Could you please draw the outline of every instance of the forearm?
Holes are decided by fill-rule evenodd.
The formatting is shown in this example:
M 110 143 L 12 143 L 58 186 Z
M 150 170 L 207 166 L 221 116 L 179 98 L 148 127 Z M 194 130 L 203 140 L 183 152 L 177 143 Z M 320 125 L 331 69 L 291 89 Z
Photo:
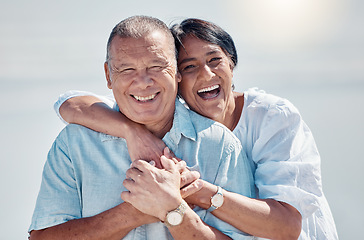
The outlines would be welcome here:
M 213 214 L 220 219 L 229 223 L 239 229 L 252 235 L 272 239 L 297 239 L 301 230 L 301 215 L 297 210 L 287 204 L 271 199 L 252 199 L 233 193 L 225 191 L 226 206 L 225 203 L 221 208 L 216 210 Z
M 253 199 L 235 193 L 224 191 L 224 204 L 219 208 L 211 213 L 215 215 L 215 216 L 242 231 L 258 237 L 262 237 L 272 239 L 297 239 L 301 230 L 301 215 L 297 210 L 288 204 L 279 202 L 272 199 Z M 216 192 L 216 186 L 208 183 L 204 184 L 204 188 L 197 193 L 187 198 L 186 201 L 199 206 L 205 209 L 209 208 L 211 204 L 210 199 Z
M 204 223 L 201 219 L 192 209 L 188 208 L 185 213 L 183 221 L 180 225 L 176 226 L 168 227 L 170 232 L 175 240 L 179 240 L 192 239 L 205 240 L 203 239 L 210 240 L 217 239 L 221 240 L 226 239 L 232 239 L 218 230 Z
M 123 203 L 115 207 L 92 217 L 71 220 L 65 223 L 42 230 L 32 231 L 30 235 L 30 240 L 41 240 L 45 239 L 49 240 L 68 239 L 86 239 L 84 240 L 120 239 L 127 235 L 131 230 L 137 227 L 157 220 L 157 219 L 142 213 L 127 203 Z
M 69 123 L 74 123 L 82 125 L 94 130 L 100 132 L 119 137 L 126 138 L 126 133 L 137 124 L 131 121 L 122 114 L 112 109 L 96 97 L 92 96 L 77 96 L 69 99 L 62 104 L 59 111 L 63 119 Z
M 97 98 L 93 96 L 77 96 L 69 99 L 62 104 L 59 111 L 63 119 L 70 123 L 74 123 L 82 125 L 96 131 L 104 133 L 126 139 L 131 160 L 143 159 L 146 160 L 154 160 L 159 168 L 160 166 L 159 159 L 165 146 L 164 142 L 155 136 L 142 125 L 134 122 L 130 120 L 121 113 L 111 109 Z

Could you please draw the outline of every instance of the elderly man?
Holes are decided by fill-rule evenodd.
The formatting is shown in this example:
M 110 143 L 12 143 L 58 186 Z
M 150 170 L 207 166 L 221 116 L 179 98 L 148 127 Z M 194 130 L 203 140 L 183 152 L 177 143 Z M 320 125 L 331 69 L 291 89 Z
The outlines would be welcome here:
M 194 181 L 196 175 L 186 169 L 183 161 L 179 162 L 173 161 L 167 150 L 161 158 L 162 170 L 143 160 L 130 161 L 125 140 L 93 131 L 80 125 L 70 124 L 59 134 L 50 151 L 44 169 L 41 187 L 29 232 L 31 239 L 192 239 L 247 239 L 252 238 L 217 218 L 211 213 L 202 208 L 192 209 L 183 199 L 180 188 Z M 164 141 L 168 147 L 191 168 L 199 171 L 202 179 L 217 186 L 219 191 L 215 194 L 220 203 L 212 203 L 210 211 L 222 205 L 224 201 L 221 188 L 249 197 L 254 197 L 254 188 L 252 174 L 236 138 L 223 126 L 188 110 L 176 99 L 177 87 L 180 77 L 177 71 L 173 38 L 167 26 L 159 20 L 151 17 L 135 16 L 122 21 L 113 29 L 108 42 L 108 50 L 105 70 L 108 87 L 112 90 L 120 111 L 131 120 L 145 125 L 147 129 Z M 186 175 L 190 180 L 181 181 L 181 173 Z M 199 186 L 194 186 L 193 190 L 198 190 Z

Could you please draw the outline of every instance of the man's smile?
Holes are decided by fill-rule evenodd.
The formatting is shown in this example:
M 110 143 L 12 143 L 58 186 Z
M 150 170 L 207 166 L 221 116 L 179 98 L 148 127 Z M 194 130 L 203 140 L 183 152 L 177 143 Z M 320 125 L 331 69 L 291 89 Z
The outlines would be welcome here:
M 132 95 L 131 93 L 131 96 L 135 99 L 140 102 L 146 102 L 151 101 L 160 93 L 158 92 L 159 93 L 148 95 L 150 96 L 142 96 Z

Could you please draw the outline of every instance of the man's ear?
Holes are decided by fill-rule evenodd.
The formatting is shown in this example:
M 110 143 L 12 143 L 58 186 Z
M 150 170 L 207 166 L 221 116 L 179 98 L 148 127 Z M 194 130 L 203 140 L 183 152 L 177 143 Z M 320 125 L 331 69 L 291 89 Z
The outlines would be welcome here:
M 112 89 L 112 82 L 110 76 L 110 70 L 107 62 L 105 62 L 104 65 L 105 76 L 107 81 L 107 87 L 110 89 Z

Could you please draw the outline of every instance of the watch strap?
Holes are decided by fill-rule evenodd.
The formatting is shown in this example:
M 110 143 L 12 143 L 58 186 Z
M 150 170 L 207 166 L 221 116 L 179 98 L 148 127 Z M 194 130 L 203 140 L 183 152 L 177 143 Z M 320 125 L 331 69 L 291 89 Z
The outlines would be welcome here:
M 184 214 L 188 206 L 188 205 L 183 199 L 181 203 L 175 210 L 173 210 L 168 212 L 167 214 L 166 221 L 165 219 L 164 223 L 167 227 L 176 226 L 180 224 L 180 223 L 176 225 L 170 224 L 168 221 L 168 214 L 172 212 L 176 212 L 180 214 L 183 220 L 183 218 Z
M 211 199 L 215 197 L 213 196 L 219 195 L 223 196 L 222 189 L 220 186 L 217 186 L 218 188 L 217 192 L 211 197 Z M 217 209 L 218 207 L 213 205 L 212 201 L 211 204 L 211 206 L 206 210 L 209 212 L 211 212 Z

